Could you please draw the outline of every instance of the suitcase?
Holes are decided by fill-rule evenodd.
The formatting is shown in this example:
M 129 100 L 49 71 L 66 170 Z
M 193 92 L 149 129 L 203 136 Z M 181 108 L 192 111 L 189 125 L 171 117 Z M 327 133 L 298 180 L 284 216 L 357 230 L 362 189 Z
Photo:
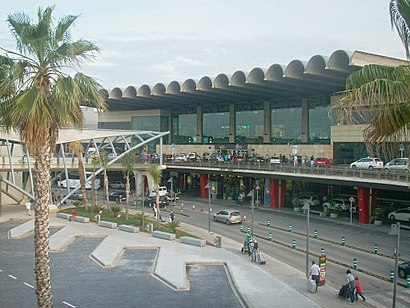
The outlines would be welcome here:
M 258 252 L 257 258 L 258 264 L 263 265 L 267 264 L 266 263 L 266 259 L 264 255 Z
M 347 285 L 343 285 L 339 291 L 338 296 L 338 298 L 344 299 L 348 297 L 349 293 L 349 286 Z
M 315 293 L 316 291 L 316 282 L 309 277 L 307 280 L 307 288 L 311 293 Z

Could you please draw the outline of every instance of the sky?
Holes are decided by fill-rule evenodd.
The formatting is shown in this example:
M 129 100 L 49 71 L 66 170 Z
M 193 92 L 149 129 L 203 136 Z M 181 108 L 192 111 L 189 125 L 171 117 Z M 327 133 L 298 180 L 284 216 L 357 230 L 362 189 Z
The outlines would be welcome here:
M 63 0 L 59 1 L 39 0 L 10 0 L 2 2 L 0 12 L 0 47 L 15 49 L 15 41 L 10 32 L 6 21 L 8 14 L 23 12 L 36 19 L 37 8 L 55 4 L 53 16 L 58 19 L 66 15 L 80 15 L 71 33 L 74 40 L 83 38 L 96 44 L 101 50 L 94 62 L 83 65 L 80 70 L 98 80 L 103 87 L 109 91 L 115 87 L 124 89 L 128 86 L 139 87 L 144 84 L 151 86 L 161 82 L 166 85 L 174 80 L 182 82 L 190 78 L 197 80 L 204 76 L 215 77 L 221 73 L 230 75 L 239 70 L 248 72 L 255 67 L 266 69 L 276 63 L 286 65 L 294 59 L 307 61 L 316 54 L 327 56 L 340 49 L 351 51 L 357 50 L 404 59 L 405 52 L 398 35 L 390 26 L 389 0 L 182 0 Z

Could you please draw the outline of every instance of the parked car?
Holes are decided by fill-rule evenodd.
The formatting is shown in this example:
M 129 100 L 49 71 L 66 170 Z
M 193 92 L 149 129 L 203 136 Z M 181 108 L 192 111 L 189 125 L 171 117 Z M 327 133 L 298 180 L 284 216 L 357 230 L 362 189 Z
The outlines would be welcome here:
M 108 156 L 108 160 L 112 160 L 117 157 L 116 156 L 114 153 L 109 153 Z
M 165 156 L 165 160 L 168 161 L 172 161 L 174 158 L 172 154 L 168 154 Z
M 236 156 L 235 159 L 236 162 L 244 162 L 245 161 L 245 157 L 243 156 Z
M 213 219 L 215 221 L 225 222 L 226 224 L 241 223 L 243 219 L 243 218 L 240 212 L 234 209 L 224 209 L 214 214 Z
M 330 167 L 332 164 L 329 160 L 328 158 L 320 157 L 319 157 L 314 160 L 314 166 L 317 167 Z
M 116 181 L 116 182 L 111 184 L 110 186 L 113 188 L 118 189 L 123 189 L 125 188 L 125 184 L 124 183 L 120 181 Z
M 213 153 L 210 157 L 211 161 L 223 162 L 224 160 L 222 156 L 217 153 Z
M 308 201 L 311 206 L 316 206 L 320 205 L 320 199 L 318 195 L 299 195 L 301 196 L 297 196 L 297 198 L 302 206 L 303 206 L 306 201 Z
M 73 195 L 72 193 L 70 197 L 68 197 L 68 199 L 75 200 L 82 200 L 82 193 L 78 191 L 74 192 Z
M 247 161 L 252 162 L 261 163 L 265 162 L 265 158 L 261 156 L 252 156 L 254 157 L 249 157 L 247 160 Z
M 188 160 L 192 161 L 196 161 L 196 160 L 200 159 L 200 158 L 196 152 L 191 152 L 189 153 L 188 154 Z
M 390 161 L 384 166 L 384 170 L 387 172 L 389 171 L 404 172 L 408 172 L 409 170 L 409 162 L 408 158 L 397 158 Z
M 175 162 L 186 162 L 187 160 L 187 154 L 185 153 L 179 153 L 181 154 L 177 154 L 175 157 Z
M 405 262 L 398 265 L 398 273 L 399 277 L 404 278 L 408 278 L 406 277 L 410 276 L 410 262 Z
M 334 202 L 336 208 L 340 208 L 339 209 L 344 211 L 349 210 L 351 205 L 348 199 L 336 198 L 323 203 L 323 208 L 324 212 L 329 212 L 327 211 L 331 208 L 331 204 Z M 355 213 L 356 213 L 356 208 L 354 204 L 352 207 L 352 212 Z
M 269 162 L 271 164 L 281 164 L 281 162 L 280 157 L 276 156 L 272 156 L 274 157 L 270 157 Z
M 155 205 L 156 203 L 156 197 L 149 197 L 144 199 L 144 206 L 148 206 L 151 207 Z M 159 199 L 159 204 L 160 208 L 162 208 L 169 205 L 169 201 L 167 197 L 165 196 L 160 196 Z
M 410 222 L 410 208 L 402 208 L 404 209 L 399 209 L 391 212 L 388 214 L 388 218 L 393 221 L 397 220 L 401 221 Z
M 366 158 L 362 158 L 350 164 L 350 168 L 355 169 L 366 169 L 370 170 L 377 169 L 382 169 L 384 164 L 383 163 L 379 158 L 375 158 L 367 157 Z
M 112 201 L 124 201 L 126 200 L 126 196 L 125 192 L 114 191 L 109 193 L 109 200 Z

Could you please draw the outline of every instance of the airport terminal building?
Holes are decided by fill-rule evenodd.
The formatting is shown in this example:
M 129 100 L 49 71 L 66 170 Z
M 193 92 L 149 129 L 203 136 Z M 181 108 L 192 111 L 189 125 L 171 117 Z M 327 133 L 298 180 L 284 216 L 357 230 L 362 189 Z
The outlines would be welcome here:
M 200 155 L 222 151 L 248 156 L 259 155 L 264 157 L 282 154 L 289 156 L 296 148 L 298 155 L 331 158 L 336 164 L 348 163 L 367 155 L 363 142 L 362 125 L 347 125 L 331 107 L 339 92 L 344 90 L 347 76 L 368 64 L 379 64 L 389 66 L 405 64 L 403 60 L 357 51 L 352 52 L 337 50 L 329 56 L 316 55 L 305 61 L 295 59 L 286 65 L 273 64 L 268 68 L 255 67 L 249 72 L 237 71 L 230 75 L 222 73 L 214 78 L 205 76 L 198 80 L 188 79 L 183 82 L 173 81 L 166 85 L 158 83 L 153 86 L 143 85 L 136 87 L 130 86 L 123 90 L 116 88 L 105 92 L 108 111 L 100 115 L 97 128 L 105 129 L 170 131 L 170 135 L 164 139 L 164 154 L 196 152 Z

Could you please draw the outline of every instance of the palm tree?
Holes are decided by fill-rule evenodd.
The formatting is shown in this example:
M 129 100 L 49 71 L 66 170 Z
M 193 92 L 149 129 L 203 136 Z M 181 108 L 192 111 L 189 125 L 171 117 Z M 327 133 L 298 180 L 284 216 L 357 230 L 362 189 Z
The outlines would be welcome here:
M 134 153 L 131 152 L 127 152 L 129 153 L 125 154 L 122 160 L 122 165 L 124 168 L 124 174 L 126 189 L 126 198 L 125 219 L 128 220 L 128 208 L 129 204 L 130 188 L 130 175 L 133 171 L 134 167 Z
M 56 21 L 52 18 L 53 6 L 38 10 L 37 20 L 33 20 L 27 15 L 23 13 L 8 14 L 7 21 L 11 31 L 17 42 L 17 51 L 12 51 L 1 47 L 0 62 L 0 123 L 7 132 L 14 130 L 18 131 L 21 140 L 35 160 L 34 167 L 34 192 L 36 199 L 34 205 L 35 214 L 34 221 L 35 271 L 37 303 L 38 307 L 52 307 L 50 272 L 49 226 L 50 167 L 51 155 L 55 147 L 60 128 L 70 125 L 81 129 L 84 120 L 80 104 L 96 107 L 99 111 L 105 109 L 105 104 L 103 98 L 99 93 L 100 85 L 92 78 L 77 71 L 80 64 L 93 58 L 94 52 L 98 52 L 98 47 L 83 39 L 73 42 L 69 30 L 79 16 L 68 15 Z M 64 72 L 67 68 L 76 70 L 75 76 L 71 76 Z
M 377 65 L 366 65 L 359 71 L 352 74 L 346 79 L 346 89 L 342 94 L 341 100 L 334 106 L 350 124 L 356 124 L 362 122 L 368 123 L 364 130 L 364 138 L 369 152 L 374 151 L 373 146 L 376 144 L 380 145 L 384 153 L 392 153 L 397 147 L 397 143 L 408 139 L 408 135 L 410 124 L 410 65 L 405 65 L 394 67 L 389 67 Z M 406 53 L 407 58 L 410 58 L 409 48 L 410 38 L 410 30 L 409 26 L 410 18 L 410 0 L 390 0 L 390 7 L 391 25 L 395 27 L 403 43 Z
M 108 180 L 107 169 L 108 159 L 108 155 L 107 151 L 103 150 L 101 151 L 100 152 L 99 159 L 101 166 L 104 170 L 104 195 L 105 205 L 108 210 L 109 202 L 109 194 L 108 189 L 109 191 L 108 184 L 109 184 Z
M 162 178 L 162 173 L 161 169 L 158 168 L 160 167 L 153 165 L 155 166 L 151 166 L 148 170 L 149 174 L 152 176 L 155 186 L 156 198 L 157 218 L 157 228 L 159 231 L 159 220 L 160 214 L 159 199 L 159 195 L 158 188 Z
M 70 152 L 71 152 L 77 156 L 78 160 L 78 170 L 81 187 L 82 195 L 82 202 L 85 210 L 87 211 L 88 209 L 87 201 L 86 182 L 84 164 L 82 154 L 83 156 L 84 148 L 80 141 L 74 141 L 69 144 L 69 148 Z

